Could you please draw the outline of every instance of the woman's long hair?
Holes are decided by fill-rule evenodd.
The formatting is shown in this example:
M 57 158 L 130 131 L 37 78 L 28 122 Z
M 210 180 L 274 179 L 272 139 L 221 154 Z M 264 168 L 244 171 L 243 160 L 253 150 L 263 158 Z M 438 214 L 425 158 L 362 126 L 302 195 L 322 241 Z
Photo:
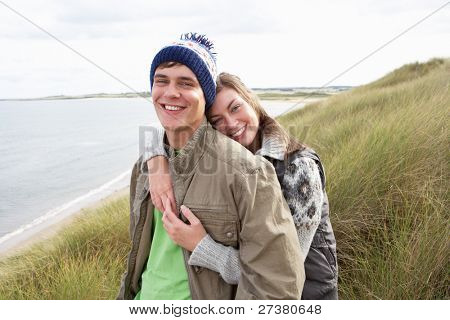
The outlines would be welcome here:
M 224 88 L 229 88 L 236 91 L 254 110 L 259 120 L 259 129 L 258 134 L 262 134 L 270 137 L 271 136 L 275 137 L 282 141 L 285 147 L 285 157 L 295 151 L 304 149 L 306 146 L 287 133 L 285 129 L 274 119 L 270 117 L 262 106 L 258 97 L 243 83 L 239 77 L 225 72 L 219 74 L 217 81 L 217 94 Z

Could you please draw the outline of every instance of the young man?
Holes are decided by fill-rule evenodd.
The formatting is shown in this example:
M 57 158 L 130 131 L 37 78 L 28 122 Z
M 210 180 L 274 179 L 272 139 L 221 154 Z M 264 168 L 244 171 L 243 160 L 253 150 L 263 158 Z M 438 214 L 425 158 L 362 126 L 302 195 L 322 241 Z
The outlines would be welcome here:
M 141 156 L 134 166 L 130 186 L 130 233 L 133 245 L 128 257 L 127 270 L 123 277 L 118 299 L 300 299 L 305 278 L 299 246 L 291 214 L 283 198 L 276 174 L 271 164 L 261 157 L 256 157 L 243 147 L 212 128 L 205 118 L 205 110 L 211 106 L 215 96 L 215 82 L 216 72 L 215 59 L 210 50 L 212 46 L 205 37 L 187 33 L 183 39 L 161 49 L 153 59 L 150 75 L 153 103 L 169 144 L 168 150 L 170 170 L 174 186 L 177 213 L 184 222 L 194 224 L 199 219 L 211 237 L 216 241 L 239 248 L 242 274 L 238 285 L 229 285 L 214 271 L 188 265 L 190 252 L 176 245 L 168 236 L 162 223 L 171 223 L 153 204 L 149 192 L 147 165 Z M 190 215 L 183 205 L 191 209 L 195 216 Z

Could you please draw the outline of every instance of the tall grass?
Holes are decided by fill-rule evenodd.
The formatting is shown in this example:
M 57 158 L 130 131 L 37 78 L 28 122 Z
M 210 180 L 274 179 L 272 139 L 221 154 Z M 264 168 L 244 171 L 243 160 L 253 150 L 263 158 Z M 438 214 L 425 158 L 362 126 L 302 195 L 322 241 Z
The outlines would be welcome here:
M 289 114 L 280 119 L 283 125 L 299 136 L 302 127 L 309 127 L 308 135 L 303 140 L 320 154 L 325 165 L 332 222 L 337 239 L 338 255 L 340 271 L 340 297 L 349 299 L 450 299 L 449 266 L 449 172 L 450 60 L 434 59 L 427 63 L 407 65 L 373 83 L 328 99 L 324 102 Z
M 57 235 L 54 239 L 35 245 L 24 253 L 0 262 L 0 299 L 113 299 L 117 293 L 121 275 L 125 269 L 125 261 L 129 248 L 128 223 L 129 206 L 127 197 L 113 201 L 98 209 L 88 211 Z
M 279 119 L 282 124 L 320 154 L 327 172 L 327 189 L 330 202 L 332 222 L 337 239 L 339 267 L 339 290 L 341 299 L 450 299 L 449 262 L 449 166 L 450 60 L 434 59 L 427 63 L 407 65 L 370 84 L 330 98 L 324 101 L 285 115 Z M 129 249 L 128 230 L 128 198 L 123 198 L 86 214 L 49 242 L 37 245 L 23 254 L 0 262 L 0 299 L 114 299 L 125 265 L 125 258 Z M 309 128 L 307 136 L 303 128 Z

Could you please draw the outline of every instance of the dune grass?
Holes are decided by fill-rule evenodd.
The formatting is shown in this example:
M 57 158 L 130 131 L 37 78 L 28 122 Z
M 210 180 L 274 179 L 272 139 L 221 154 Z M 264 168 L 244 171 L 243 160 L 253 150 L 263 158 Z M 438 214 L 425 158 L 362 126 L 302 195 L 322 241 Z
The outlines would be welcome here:
M 330 204 L 332 222 L 337 239 L 338 255 L 340 271 L 340 297 L 347 299 L 446 299 L 450 298 L 449 267 L 449 174 L 450 60 L 434 59 L 427 63 L 407 65 L 370 84 L 330 98 L 325 101 L 286 115 L 279 119 L 285 127 L 298 136 L 303 135 L 303 141 L 314 148 L 321 156 L 327 172 L 327 188 Z M 305 126 L 309 128 L 307 135 L 301 130 Z
M 125 271 L 126 258 L 129 248 L 128 226 L 129 220 L 129 201 L 127 197 L 113 201 L 97 209 L 89 210 L 50 240 L 39 243 L 20 255 L 0 261 L 0 299 L 114 299 L 117 293 L 121 275 Z
M 337 240 L 339 267 L 339 291 L 341 299 L 450 299 L 449 262 L 449 166 L 450 60 L 435 59 L 425 63 L 407 65 L 372 83 L 332 97 L 278 118 L 288 130 L 317 151 L 321 157 L 327 173 L 327 190 L 330 202 L 331 218 Z M 0 299 L 110 299 L 115 297 L 125 265 L 126 255 L 129 249 L 128 228 L 128 198 L 122 198 L 80 217 L 54 239 L 35 246 L 25 253 L 0 262 Z

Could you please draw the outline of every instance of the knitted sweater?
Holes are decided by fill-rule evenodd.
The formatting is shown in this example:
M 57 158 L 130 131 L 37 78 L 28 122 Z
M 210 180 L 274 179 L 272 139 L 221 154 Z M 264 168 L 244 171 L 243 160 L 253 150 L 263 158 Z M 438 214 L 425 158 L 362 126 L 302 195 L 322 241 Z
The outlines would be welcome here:
M 324 197 L 319 170 L 316 163 L 310 158 L 294 156 L 288 166 L 283 178 L 280 182 L 284 197 L 291 211 L 296 228 L 304 260 L 308 254 L 313 238 L 321 219 L 322 204 Z M 189 264 L 207 268 L 220 273 L 225 282 L 232 284 L 238 284 L 240 276 L 239 252 L 236 248 L 225 246 L 206 235 L 197 245 L 193 251 L 189 260 Z M 146 135 L 144 155 L 145 161 L 159 155 L 166 156 L 163 142 L 164 130 L 160 128 L 153 128 L 151 137 Z M 255 154 L 266 157 L 270 162 L 271 159 L 284 160 L 285 148 L 283 143 L 275 137 L 263 136 L 261 149 Z

